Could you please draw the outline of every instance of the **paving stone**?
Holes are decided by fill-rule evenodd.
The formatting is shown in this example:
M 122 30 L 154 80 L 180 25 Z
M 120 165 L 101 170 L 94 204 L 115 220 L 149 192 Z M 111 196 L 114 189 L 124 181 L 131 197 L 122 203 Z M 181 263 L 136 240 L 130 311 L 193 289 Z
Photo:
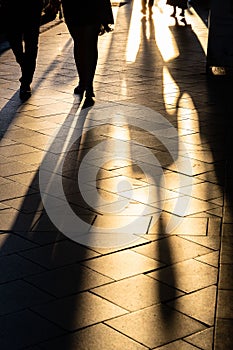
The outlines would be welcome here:
M 192 335 L 185 338 L 186 341 L 204 350 L 212 350 L 213 340 L 213 326 L 202 331 Z
M 225 290 L 219 289 L 218 295 L 217 306 L 217 316 L 218 318 L 227 319 L 232 319 L 233 317 L 233 307 L 232 302 L 233 294 L 233 290 Z
M 0 256 L 9 254 L 14 253 L 18 251 L 25 250 L 35 247 L 36 245 L 28 241 L 13 234 L 7 233 L 4 233 L 0 234 Z
M 111 318 L 125 314 L 127 311 L 99 297 L 88 292 L 84 292 L 62 299 L 55 301 L 45 305 L 32 308 L 35 312 L 58 325 L 67 330 L 72 331 L 91 325 L 98 323 Z
M 90 260 L 82 263 L 95 271 L 96 271 L 116 280 L 128 277 L 149 271 L 158 268 L 162 266 L 162 264 L 152 259 L 143 256 L 132 251 L 123 251 L 117 252 L 109 255 L 98 257 L 100 258 Z
M 1 148 L 1 154 L 6 157 L 12 157 L 10 156 L 20 155 L 32 152 L 36 149 L 33 148 L 28 146 L 23 144 L 24 143 L 20 143 L 18 144 L 6 146 L 3 148 Z M 21 130 L 17 130 L 9 132 L 8 135 L 10 137 L 9 133 L 10 134 L 14 133 L 18 133 L 21 135 L 21 139 L 20 141 L 22 142 L 24 138 L 23 134 L 22 136 L 23 129 L 19 129 Z M 15 140 L 11 139 L 14 141 L 18 141 L 19 140 Z
M 230 349 L 232 346 L 232 331 L 233 323 L 232 319 L 218 319 L 217 317 L 216 328 L 216 329 L 214 341 L 215 350 L 221 350 Z
M 232 224 L 233 222 L 233 206 L 224 206 L 223 221 L 224 224 Z
M 206 287 L 210 285 L 216 284 L 217 280 L 217 275 L 218 269 L 197 261 L 193 259 L 190 259 L 159 270 L 154 272 L 149 273 L 148 275 L 167 284 L 185 292 L 191 292 Z
M 220 266 L 220 270 L 219 283 L 218 285 L 220 289 L 224 289 L 231 290 L 233 285 L 233 264 L 222 264 Z
M 214 324 L 215 309 L 213 307 L 216 303 L 216 286 L 211 286 L 206 288 L 205 288 L 190 294 L 180 297 L 172 302 L 168 303 L 168 305 L 181 312 L 199 321 L 204 323 L 209 326 L 213 326 Z
M 180 195 L 179 200 L 180 203 L 182 203 L 182 200 L 185 205 L 187 201 L 187 206 L 185 212 L 185 216 L 189 215 L 201 213 L 213 208 L 217 206 L 216 205 L 210 202 L 205 201 L 191 197 L 185 196 L 181 197 Z M 178 200 L 174 199 L 164 201 L 163 209 L 167 211 L 174 214 L 180 216 L 183 214 L 183 206 L 179 205 L 180 206 L 176 206 Z
M 185 236 L 186 239 L 206 247 L 210 249 L 216 250 L 216 251 L 220 249 L 220 237 L 216 236 L 212 237 L 206 236 L 193 236 L 189 235 L 191 236 Z
M 23 185 L 29 187 L 38 191 L 39 189 L 39 175 L 37 171 L 29 171 L 31 172 L 26 172 L 22 174 L 15 174 L 8 176 L 9 179 L 15 182 Z
M 44 271 L 43 270 L 40 266 L 29 261 L 15 254 L 11 254 L 13 255 L 9 255 L 0 257 L 1 270 L 2 272 L 0 276 L 0 283 L 2 283 L 10 281 L 24 277 L 30 275 L 37 273 Z
M 164 213 L 162 213 L 161 218 L 156 221 L 155 224 L 150 225 L 148 233 L 151 234 L 162 233 L 163 235 L 163 228 L 165 225 L 164 232 L 165 233 L 191 235 L 197 234 L 198 236 L 201 235 L 205 236 L 206 235 L 207 223 L 208 222 L 207 218 L 195 218 L 186 217 L 178 218 L 175 215 L 175 223 L 173 229 L 172 227 L 172 232 L 166 232 L 166 228 L 170 220 L 174 220 L 174 216 L 172 215 L 164 215 Z M 196 227 L 195 231 L 194 232 L 193 227 Z
M 66 296 L 82 291 L 88 290 L 92 288 L 106 284 L 113 280 L 85 267 L 77 264 L 73 264 L 68 266 L 49 271 L 39 274 L 25 278 L 28 282 L 52 295 L 58 297 L 62 297 Z
M 33 152 L 24 154 L 22 155 L 12 156 L 11 159 L 14 160 L 18 160 L 20 162 L 28 164 L 40 164 L 44 156 L 44 153 L 41 151 L 34 150 Z
M 115 215 L 98 215 L 95 221 L 94 222 L 93 228 L 95 232 L 102 232 L 97 229 L 103 230 L 102 229 L 106 230 L 110 235 L 110 233 L 121 234 L 125 234 L 129 233 L 129 231 L 136 235 L 139 234 L 144 234 L 147 232 L 151 218 L 146 216 L 139 216 L 131 215 L 133 216 Z
M 135 248 L 134 251 L 156 260 L 160 261 L 168 265 L 172 264 L 192 258 L 198 257 L 198 256 L 207 254 L 212 251 L 200 245 L 191 242 L 187 240 L 177 236 L 171 236 L 171 237 L 160 239 L 154 242 Z
M 173 342 L 169 344 L 165 345 L 161 347 L 157 347 L 153 349 L 160 350 L 193 350 L 197 349 L 196 347 L 184 341 L 180 340 Z
M 21 212 L 22 213 L 31 213 L 38 212 L 43 210 L 43 206 L 41 200 L 41 195 L 38 193 L 32 193 L 32 194 L 22 197 L 6 200 L 3 202 L 7 205 Z
M 22 310 L 36 305 L 45 303 L 52 300 L 54 298 L 47 294 L 32 286 L 26 282 L 19 280 L 14 281 L 0 285 L 0 293 L 2 301 L 0 305 L 0 316 Z
M 204 326 L 200 323 L 190 318 L 163 305 L 150 306 L 151 307 L 122 316 L 106 322 L 107 324 L 126 335 L 150 348 L 154 348 L 165 344 L 204 329 Z
M 232 261 L 233 242 L 233 235 L 229 234 L 229 235 L 225 232 L 223 232 L 222 242 L 221 246 L 220 261 L 221 264 L 230 264 Z
M 28 173 L 26 172 L 34 171 L 37 169 L 37 165 L 30 165 L 20 162 L 16 161 L 14 162 L 10 162 L 4 165 L 4 167 L 1 167 L 0 172 L 0 176 L 5 177 L 17 174 Z
M 21 253 L 21 255 L 28 259 L 45 267 L 50 269 L 73 263 L 97 256 L 97 253 L 87 248 L 80 245 L 69 240 L 63 240 L 65 241 L 60 241 L 53 244 L 50 244 L 46 246 L 35 248 L 29 250 Z
M 40 345 L 42 349 L 54 349 L 61 350 L 66 349 L 73 350 L 77 349 L 82 350 L 119 350 L 123 349 L 132 350 L 146 350 L 147 348 L 118 332 L 109 327 L 105 325 L 100 323 L 100 324 L 95 325 L 76 332 L 71 335 L 65 336 L 53 341 L 46 342 Z
M 229 223 L 231 224 L 223 224 L 223 235 L 224 239 L 226 237 L 233 236 L 233 224 Z
M 35 213 L 29 214 L 21 213 L 18 211 L 12 208 L 8 209 L 7 209 L 0 211 L 0 215 L 1 229 L 3 231 L 13 232 L 29 230 L 30 231 L 33 227 L 37 219 L 37 218 Z
M 219 253 L 218 251 L 216 252 L 210 253 L 200 257 L 199 257 L 195 259 L 201 262 L 204 262 L 214 267 L 218 268 L 219 264 Z
M 168 300 L 170 300 L 179 296 L 183 294 L 178 291 L 148 277 L 143 275 L 136 276 L 102 286 L 92 289 L 92 292 L 130 311 L 134 311 Z
M 222 219 L 218 218 L 209 218 L 208 223 L 208 236 L 220 236 L 221 232 L 221 229 Z M 221 215 L 222 217 L 222 214 Z
M 190 187 L 183 187 L 178 191 L 181 193 L 185 195 L 190 195 L 188 194 L 192 193 L 192 197 L 199 198 L 197 199 L 205 200 L 209 201 L 209 200 L 217 198 L 221 196 L 223 192 L 221 187 L 213 184 L 209 184 L 204 182 L 203 183 L 197 184 L 195 184 Z
M 7 200 L 11 198 L 23 197 L 24 196 L 35 193 L 35 190 L 31 189 L 27 189 L 29 188 L 25 186 L 18 183 L 12 182 L 8 183 L 7 183 L 0 185 L 0 189 L 1 193 L 0 200 L 2 201 Z
M 67 239 L 64 235 L 57 231 L 57 232 L 50 231 L 46 232 L 47 231 L 40 231 L 42 232 L 37 231 L 33 232 L 28 232 L 27 233 L 23 232 L 16 232 L 23 237 L 25 237 L 32 242 L 41 245 L 46 245 L 50 243 L 55 243 L 55 242 Z
M 13 350 L 22 349 L 37 343 L 44 340 L 44 341 L 57 336 L 64 334 L 64 332 L 58 327 L 28 310 L 25 310 L 20 312 L 9 315 L 2 316 L 0 317 L 1 337 L 1 349 L 6 350 Z

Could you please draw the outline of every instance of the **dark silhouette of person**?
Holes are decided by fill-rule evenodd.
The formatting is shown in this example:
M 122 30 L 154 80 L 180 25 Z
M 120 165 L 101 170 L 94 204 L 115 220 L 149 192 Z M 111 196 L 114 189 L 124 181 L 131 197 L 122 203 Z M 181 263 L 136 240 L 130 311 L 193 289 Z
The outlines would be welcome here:
M 171 16 L 176 17 L 176 11 L 177 7 L 181 9 L 181 11 L 180 16 L 183 17 L 185 16 L 185 11 L 188 7 L 187 0 L 167 0 L 166 3 L 167 4 L 171 6 L 173 6 L 173 14 L 172 12 Z
M 154 0 L 141 0 L 142 6 L 141 12 L 145 15 L 147 10 L 147 6 L 148 4 L 149 15 L 152 15 L 153 11 L 152 8 L 154 4 Z
M 20 79 L 21 84 L 20 89 L 20 99 L 24 101 L 28 99 L 31 95 L 31 85 L 35 69 L 38 50 L 39 31 L 41 16 L 43 5 L 43 0 L 20 0 L 22 1 L 14 0 L 5 0 L 5 26 L 6 36 L 17 62 L 20 66 L 22 75 Z
M 114 23 L 113 15 L 110 0 L 87 0 L 83 1 L 65 0 L 61 0 L 64 18 L 70 34 L 73 40 L 74 48 L 73 47 L 74 58 L 79 78 L 79 83 L 74 90 L 74 94 L 76 94 L 83 98 L 85 92 L 85 99 L 84 103 L 88 105 L 93 105 L 94 103 L 93 97 L 95 96 L 93 88 L 93 83 L 98 57 L 98 40 L 99 34 L 103 34 L 104 31 L 110 31 L 110 25 Z

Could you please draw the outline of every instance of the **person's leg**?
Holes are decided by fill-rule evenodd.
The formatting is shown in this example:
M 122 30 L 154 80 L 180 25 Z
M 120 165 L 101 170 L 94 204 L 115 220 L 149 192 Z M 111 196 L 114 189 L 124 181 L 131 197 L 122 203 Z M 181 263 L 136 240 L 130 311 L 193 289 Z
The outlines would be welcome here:
M 173 6 L 173 13 L 170 15 L 174 17 L 176 16 L 176 6 Z
M 86 95 L 94 96 L 93 89 L 93 83 L 98 57 L 98 45 L 99 25 L 88 25 L 74 28 L 70 28 L 70 32 L 74 42 L 74 57 L 79 77 L 79 89 L 75 90 L 82 92 L 86 91 Z
M 11 31 L 9 28 L 9 31 L 7 33 L 7 39 L 13 52 L 17 63 L 21 66 L 22 66 L 24 54 L 23 47 L 23 35 L 19 27 L 18 30 L 14 30 L 13 27 Z
M 154 1 L 155 0 L 149 0 L 148 5 L 149 11 L 149 15 L 152 16 L 153 12 L 152 7 L 153 9 Z
M 22 74 L 21 83 L 23 84 L 30 85 L 32 82 L 36 66 L 37 57 L 38 53 L 38 48 L 39 36 L 41 17 L 41 13 L 42 7 L 38 3 L 32 7 L 27 14 L 28 18 L 24 18 L 24 56 L 22 68 Z
M 148 5 L 149 8 L 152 8 L 154 4 L 154 0 L 149 0 Z
M 146 6 L 147 0 L 141 0 L 141 12 L 144 14 L 146 14 Z
M 24 58 L 22 68 L 22 74 L 21 83 L 24 83 L 30 85 L 33 79 L 34 73 L 35 72 L 37 56 L 38 52 L 38 48 L 39 32 L 38 28 L 33 28 L 35 29 L 31 30 L 28 27 L 25 31 L 24 36 L 25 47 Z

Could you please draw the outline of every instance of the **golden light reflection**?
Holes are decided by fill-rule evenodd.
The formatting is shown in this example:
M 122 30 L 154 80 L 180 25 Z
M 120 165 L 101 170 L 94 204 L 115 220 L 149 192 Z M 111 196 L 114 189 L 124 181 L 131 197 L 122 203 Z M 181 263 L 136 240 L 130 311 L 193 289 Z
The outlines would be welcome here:
M 155 35 L 156 43 L 158 47 L 165 62 L 166 62 L 179 56 L 179 50 L 174 38 L 169 28 L 170 21 L 171 21 L 170 17 L 164 16 L 163 9 L 161 8 L 167 4 L 161 3 L 161 5 L 154 6 L 154 13 L 152 19 L 155 23 Z M 139 49 L 140 43 L 140 24 L 142 16 L 141 9 L 141 1 L 135 1 L 133 5 L 128 37 L 126 52 L 126 60 L 129 64 L 135 62 L 137 54 Z M 149 41 L 150 37 L 149 27 L 147 26 L 146 37 Z
M 172 107 L 176 107 L 177 101 L 179 97 L 180 93 L 180 90 L 178 85 L 173 78 L 170 73 L 167 67 L 163 67 L 163 92 L 165 107 L 168 114 L 172 114 L 175 112 L 170 108 Z
M 169 28 L 170 22 L 170 17 L 168 17 L 164 15 L 159 7 L 155 7 L 154 15 L 155 19 L 155 35 L 156 43 L 159 49 L 164 61 L 166 62 L 179 56 L 179 50 L 175 40 Z M 167 6 L 165 5 L 163 4 L 163 6 Z
M 133 5 L 130 24 L 129 29 L 128 39 L 126 49 L 126 62 L 131 63 L 135 62 L 137 54 L 139 49 L 140 43 L 140 23 L 142 15 L 140 11 L 141 11 L 141 1 L 134 1 Z

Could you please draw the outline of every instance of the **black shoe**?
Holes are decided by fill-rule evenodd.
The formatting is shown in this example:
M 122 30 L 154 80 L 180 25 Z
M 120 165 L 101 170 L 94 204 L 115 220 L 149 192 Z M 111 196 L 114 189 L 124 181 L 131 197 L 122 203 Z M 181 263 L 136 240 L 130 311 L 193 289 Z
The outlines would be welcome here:
M 95 97 L 94 90 L 93 92 L 93 87 L 89 87 L 91 88 L 87 88 L 85 95 L 86 98 L 90 98 Z
M 83 96 L 84 92 L 84 89 L 79 85 L 75 87 L 74 90 L 74 94 L 78 95 Z
M 30 85 L 21 85 L 20 89 L 19 96 L 21 100 L 22 101 L 24 102 L 30 98 L 32 93 L 31 90 L 31 89 Z
M 94 101 L 93 97 L 89 96 L 90 97 L 85 97 L 85 98 L 82 108 L 87 108 L 93 106 L 95 103 L 95 99 Z

